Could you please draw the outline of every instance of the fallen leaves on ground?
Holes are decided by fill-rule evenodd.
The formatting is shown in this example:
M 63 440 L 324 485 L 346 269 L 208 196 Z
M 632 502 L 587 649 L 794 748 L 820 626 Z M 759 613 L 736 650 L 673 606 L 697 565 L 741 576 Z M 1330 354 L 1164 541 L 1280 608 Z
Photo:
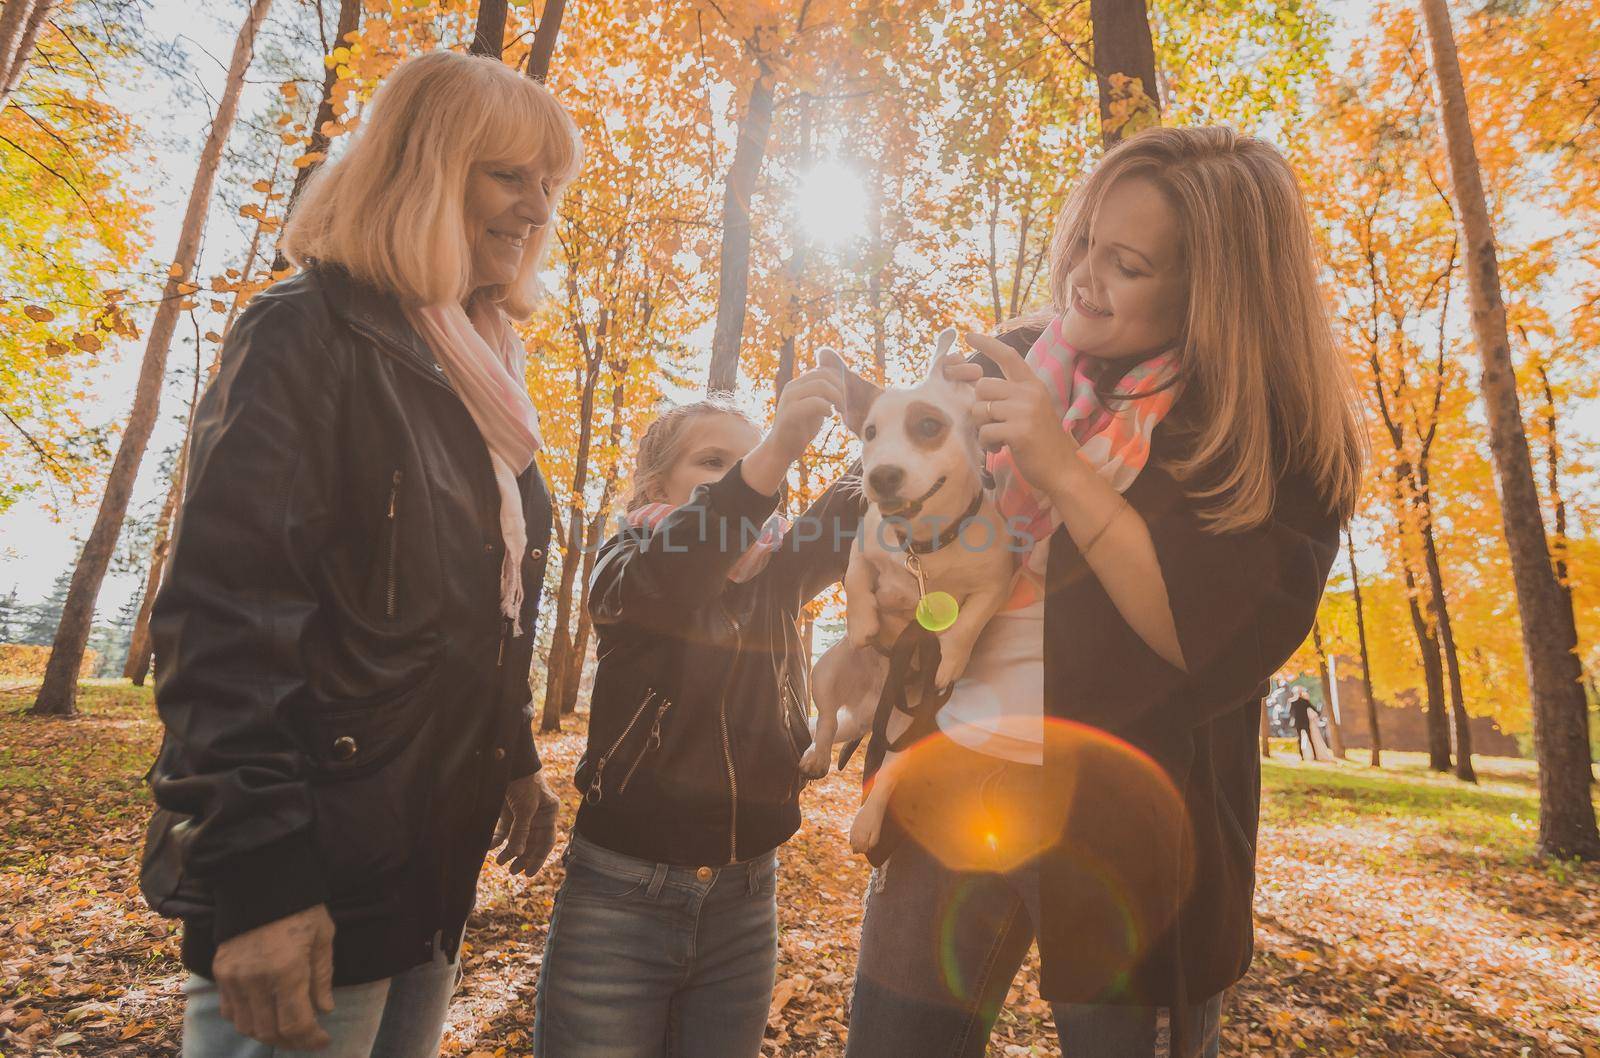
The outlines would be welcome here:
M 1257 956 L 1249 976 L 1229 996 L 1223 1030 L 1223 1054 L 1367 1056 L 1600 1056 L 1600 867 L 1539 863 L 1530 857 L 1536 814 L 1533 768 L 1527 762 L 1482 760 L 1478 788 L 1430 776 L 1414 756 L 1389 754 L 1396 766 L 1377 774 L 1355 764 L 1269 764 L 1259 858 Z M 178 1054 L 183 973 L 177 957 L 177 930 L 145 908 L 137 889 L 138 856 L 149 809 L 141 779 L 160 739 L 148 692 L 112 682 L 84 686 L 81 718 L 65 721 L 26 718 L 26 690 L 0 693 L 0 1055 L 170 1056 Z M 818 1058 L 842 1055 L 867 867 L 847 852 L 843 836 L 855 809 L 857 775 L 833 775 L 806 790 L 804 829 L 780 853 L 781 960 L 762 1054 Z M 454 1058 L 514 1058 L 531 1053 L 533 998 L 559 864 L 529 882 L 490 864 L 469 933 L 465 979 L 451 1011 L 443 1053 Z M 1059 1055 L 1046 1004 L 1038 994 L 1037 958 L 1030 955 L 996 1027 L 991 1055 Z M 582 747 L 582 717 L 568 717 L 568 732 L 540 739 L 552 776 L 570 777 Z M 563 828 L 570 825 L 578 795 L 563 780 Z

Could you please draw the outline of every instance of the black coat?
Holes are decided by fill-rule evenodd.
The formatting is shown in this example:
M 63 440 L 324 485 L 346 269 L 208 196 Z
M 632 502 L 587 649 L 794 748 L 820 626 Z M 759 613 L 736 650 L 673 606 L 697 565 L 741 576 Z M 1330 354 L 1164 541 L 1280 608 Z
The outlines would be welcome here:
M 531 736 L 528 672 L 551 525 L 550 496 L 536 466 L 520 478 L 530 545 L 522 561 L 525 601 L 518 638 L 499 612 L 500 503 L 488 451 L 470 415 L 393 300 L 336 270 L 317 268 L 276 285 L 253 300 L 227 338 L 218 375 L 198 407 L 185 493 L 168 569 L 152 615 L 157 703 L 166 737 L 149 779 L 159 808 L 150 827 L 140 884 L 153 909 L 184 918 L 184 963 L 204 975 L 221 940 L 322 902 L 335 920 L 335 983 L 350 984 L 389 976 L 430 959 L 437 934 L 455 952 L 507 783 L 540 767 Z
M 743 479 L 737 463 L 720 480 L 697 488 L 690 501 L 653 528 L 626 528 L 603 544 L 592 574 L 589 604 L 600 637 L 587 747 L 574 781 L 584 797 L 576 822 L 578 834 L 614 851 L 657 862 L 696 866 L 747 860 L 781 845 L 798 829 L 799 757 L 811 743 L 805 712 L 809 661 L 796 622 L 801 606 L 842 577 L 864 505 L 858 479 L 840 479 L 799 518 L 761 572 L 744 583 L 728 582 L 726 574 L 775 507 L 778 498 L 757 493 Z
M 1186 451 L 1183 424 L 1189 409 L 1182 398 L 1154 433 L 1149 461 L 1123 497 L 1146 522 L 1162 572 L 1187 672 L 1164 661 L 1128 626 L 1063 528 L 1051 538 L 1046 575 L 1044 675 L 1047 747 L 1043 797 L 1071 796 L 1061 838 L 1041 860 L 1041 992 L 1050 1000 L 1169 1005 L 1198 1002 L 1234 984 L 1248 968 L 1253 950 L 1252 905 L 1260 795 L 1259 714 L 1267 682 L 1309 633 L 1336 552 L 1340 518 L 1306 476 L 1289 471 L 1278 479 L 1275 507 L 1266 523 L 1246 531 L 1213 534 L 1201 522 L 1202 505 L 1189 495 L 1201 482 L 1181 483 L 1165 468 Z M 1036 333 L 1013 332 L 1006 340 L 1025 351 Z

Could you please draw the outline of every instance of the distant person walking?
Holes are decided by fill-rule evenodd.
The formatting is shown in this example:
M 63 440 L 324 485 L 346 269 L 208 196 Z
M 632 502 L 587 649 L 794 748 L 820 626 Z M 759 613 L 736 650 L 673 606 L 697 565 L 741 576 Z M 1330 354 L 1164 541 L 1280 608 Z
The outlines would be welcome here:
M 1296 733 L 1297 746 L 1302 760 L 1306 759 L 1306 751 L 1309 746 L 1312 760 L 1319 760 L 1323 758 L 1318 750 L 1318 738 L 1311 719 L 1311 712 L 1317 712 L 1320 718 L 1320 709 L 1312 702 L 1304 688 L 1296 688 L 1290 702 L 1291 721 Z

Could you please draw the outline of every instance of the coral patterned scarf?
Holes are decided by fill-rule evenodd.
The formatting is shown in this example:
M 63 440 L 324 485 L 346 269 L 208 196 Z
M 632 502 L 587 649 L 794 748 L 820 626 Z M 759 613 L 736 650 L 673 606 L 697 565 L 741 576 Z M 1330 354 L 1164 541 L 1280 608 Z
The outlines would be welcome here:
M 1060 316 L 1053 318 L 1026 354 L 1026 363 L 1045 383 L 1055 398 L 1063 430 L 1072 434 L 1079 446 L 1079 455 L 1119 492 L 1124 492 L 1139 475 L 1148 460 L 1153 430 L 1170 410 L 1179 395 L 1177 354 L 1170 351 L 1144 360 L 1130 368 L 1117 385 L 1113 396 L 1103 400 L 1097 393 L 1092 372 L 1097 363 L 1064 342 Z M 1016 590 L 1006 610 L 1035 601 L 1041 591 L 1047 547 L 1042 548 L 1061 521 L 1045 496 L 1032 488 L 1019 474 L 1008 447 L 987 456 L 987 466 L 995 481 L 995 500 L 1002 517 L 1034 543 L 1023 562 Z

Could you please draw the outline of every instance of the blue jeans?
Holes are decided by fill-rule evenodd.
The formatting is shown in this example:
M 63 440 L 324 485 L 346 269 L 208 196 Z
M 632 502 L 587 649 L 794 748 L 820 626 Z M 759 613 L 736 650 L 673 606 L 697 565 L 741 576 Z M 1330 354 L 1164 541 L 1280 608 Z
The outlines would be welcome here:
M 1011 983 L 1034 939 L 1039 911 L 1038 872 L 1025 868 L 1009 874 L 953 872 L 908 837 L 874 875 L 868 889 L 846 1051 L 848 1058 L 980 1058 Z M 1175 1012 L 1169 1008 L 1080 1004 L 1051 1004 L 1064 1058 L 1218 1058 L 1221 995 Z M 1171 1045 L 1173 1016 L 1182 1016 L 1189 1055 L 1176 1056 Z
M 220 1013 L 220 995 L 214 981 L 193 973 L 183 988 L 186 997 L 181 1058 L 437 1058 L 447 1009 L 460 977 L 460 961 L 448 962 L 441 946 L 437 945 L 433 960 L 385 980 L 333 989 L 334 1011 L 317 1019 L 332 1040 L 326 1048 L 315 1052 L 276 1048 L 241 1034 Z
M 574 835 L 565 853 L 566 875 L 556 898 L 537 991 L 534 1048 L 535 1058 L 662 1058 L 669 1054 L 697 1058 L 753 1058 L 759 1053 L 775 979 L 778 936 L 774 852 L 731 866 L 682 867 L 653 863 L 606 850 Z

